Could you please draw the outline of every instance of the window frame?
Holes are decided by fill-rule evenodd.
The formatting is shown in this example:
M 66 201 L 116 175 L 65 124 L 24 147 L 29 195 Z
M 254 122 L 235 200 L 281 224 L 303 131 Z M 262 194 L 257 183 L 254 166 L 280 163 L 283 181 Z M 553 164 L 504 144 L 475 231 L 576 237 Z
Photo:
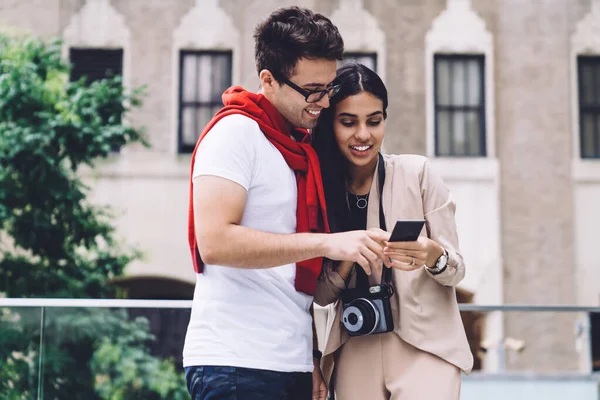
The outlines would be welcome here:
M 378 67 L 378 55 L 376 52 L 370 51 L 347 51 L 343 53 L 343 58 L 341 61 L 342 63 L 347 60 L 347 57 L 354 58 L 365 57 L 369 57 L 373 59 L 373 71 L 377 73 Z
M 592 69 L 592 74 L 593 90 L 600 86 L 600 55 L 580 55 L 576 56 L 577 72 L 577 86 L 578 90 L 577 107 L 577 116 L 579 124 L 579 132 L 577 132 L 579 140 L 579 158 L 586 160 L 600 160 L 600 92 L 594 94 L 593 104 L 582 104 L 584 95 L 583 84 L 583 68 L 589 65 Z M 585 155 L 584 127 L 584 114 L 592 115 L 594 118 L 594 124 L 592 137 L 593 141 L 592 156 Z
M 229 75 L 229 86 L 232 86 L 233 76 L 233 50 L 199 50 L 181 49 L 179 52 L 179 66 L 178 105 L 177 116 L 178 114 L 177 125 L 177 148 L 178 154 L 188 154 L 192 153 L 195 147 L 196 143 L 192 145 L 183 143 L 183 112 L 186 107 L 193 107 L 198 110 L 204 107 L 213 108 L 218 107 L 222 107 L 222 102 L 218 101 L 200 102 L 202 101 L 184 102 L 183 100 L 184 90 L 183 92 L 184 84 L 184 61 L 186 56 L 192 55 L 197 57 L 204 55 L 212 56 L 221 55 L 225 55 L 229 56 L 229 64 L 230 68 Z M 198 88 L 197 80 L 199 75 L 196 72 L 194 85 L 196 92 Z M 196 130 L 204 128 L 197 127 L 197 118 L 194 123 Z M 195 96 L 197 99 L 197 91 Z
M 85 85 L 90 85 L 94 82 L 104 79 L 111 79 L 117 76 L 121 76 L 121 85 L 124 85 L 125 79 L 124 71 L 125 67 L 125 49 L 122 47 L 93 47 L 89 46 L 85 47 L 79 46 L 68 46 L 68 57 L 71 68 L 69 75 L 69 80 L 72 82 L 78 81 L 84 77 Z M 105 59 L 107 54 L 111 53 L 119 58 L 120 58 L 120 65 L 117 71 L 113 71 L 113 74 L 107 74 L 107 70 L 104 70 L 104 77 L 90 80 L 88 75 L 82 74 L 79 78 L 75 78 L 73 73 L 76 69 L 77 64 L 73 60 L 74 53 L 81 53 L 83 52 L 96 52 L 99 57 Z M 116 146 L 111 146 L 111 152 L 115 154 L 120 153 L 122 147 Z M 122 122 L 124 116 L 120 115 L 120 121 Z
M 434 123 L 434 157 L 465 158 L 488 158 L 487 139 L 486 96 L 486 54 L 434 53 L 433 58 L 433 101 Z M 476 61 L 480 71 L 479 83 L 480 93 L 480 102 L 478 106 L 456 105 L 452 104 L 448 105 L 443 105 L 439 104 L 438 75 L 439 60 L 448 60 L 452 70 L 452 62 L 459 61 Z M 438 119 L 440 110 L 448 112 L 452 115 L 457 112 L 462 113 L 476 111 L 479 115 L 480 122 L 479 127 L 479 151 L 475 154 L 471 154 L 466 151 L 462 154 L 456 154 L 454 146 L 455 144 L 453 128 L 451 124 L 450 154 L 441 154 L 439 147 L 440 140 L 439 135 L 439 123 Z M 465 150 L 469 147 L 468 135 L 466 135 Z M 465 82 L 468 81 L 467 69 L 465 69 Z M 468 96 L 468 88 L 465 92 L 465 97 Z M 452 91 L 450 91 L 450 98 L 452 95 Z
M 118 54 L 120 58 L 121 65 L 120 65 L 118 73 L 111 76 L 106 76 L 102 79 L 111 78 L 120 75 L 122 80 L 124 77 L 124 62 L 125 52 L 123 48 L 116 48 L 94 47 L 88 47 L 70 46 L 68 49 L 69 62 L 72 66 L 69 76 L 69 81 L 75 81 L 80 79 L 81 77 L 77 79 L 73 79 L 73 71 L 76 69 L 76 65 L 73 61 L 73 54 L 79 52 L 95 52 L 107 54 L 109 53 Z M 87 82 L 87 78 L 86 80 L 87 84 L 91 84 L 94 81 L 100 79 L 96 79 L 91 82 Z

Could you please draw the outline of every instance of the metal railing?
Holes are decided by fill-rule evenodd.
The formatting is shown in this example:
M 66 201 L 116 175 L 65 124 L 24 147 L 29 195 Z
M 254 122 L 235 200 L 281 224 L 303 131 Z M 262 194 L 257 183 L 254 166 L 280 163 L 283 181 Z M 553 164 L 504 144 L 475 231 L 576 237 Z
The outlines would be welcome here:
M 556 371 L 552 373 L 544 373 L 534 370 L 528 371 L 506 370 L 505 366 L 507 354 L 515 350 L 505 343 L 506 339 L 500 331 L 500 335 L 487 354 L 496 357 L 492 365 L 497 365 L 497 371 L 479 371 L 465 379 L 465 389 L 462 399 L 467 400 L 483 398 L 481 393 L 490 396 L 501 393 L 508 395 L 530 387 L 529 385 L 557 384 L 560 396 L 555 398 L 572 398 L 570 391 L 587 390 L 591 387 L 596 387 L 595 394 L 578 398 L 600 400 L 597 388 L 600 375 L 589 370 L 571 371 Z M 0 298 L 0 308 L 27 309 L 18 311 L 25 314 L 33 312 L 39 320 L 39 330 L 40 334 L 38 368 L 38 398 L 42 400 L 44 391 L 43 367 L 44 351 L 47 345 L 44 341 L 46 323 L 51 323 L 55 312 L 60 312 L 59 308 L 104 309 L 153 309 L 157 310 L 172 309 L 176 312 L 192 309 L 192 300 L 153 300 L 117 299 L 34 298 Z M 463 303 L 458 305 L 461 311 L 479 313 L 501 320 L 502 313 L 578 313 L 575 319 L 576 325 L 582 327 L 582 336 L 587 343 L 582 357 L 590 359 L 585 362 L 591 366 L 591 330 L 590 315 L 594 313 L 600 314 L 600 306 L 511 304 L 493 305 L 468 304 Z M 507 398 L 495 396 L 489 399 Z M 325 308 L 318 308 L 325 313 Z M 533 396 L 534 399 L 545 398 Z M 572 337 L 565 339 L 572 341 Z
M 175 308 L 180 309 L 191 308 L 192 304 L 192 300 L 152 300 L 130 299 L 87 299 L 65 298 L 0 298 L 0 307 L 35 307 L 88 308 Z M 502 305 L 483 305 L 467 303 L 461 303 L 459 306 L 460 311 L 491 312 L 495 311 L 512 312 L 577 312 L 600 313 L 600 306 L 553 305 L 504 304 Z

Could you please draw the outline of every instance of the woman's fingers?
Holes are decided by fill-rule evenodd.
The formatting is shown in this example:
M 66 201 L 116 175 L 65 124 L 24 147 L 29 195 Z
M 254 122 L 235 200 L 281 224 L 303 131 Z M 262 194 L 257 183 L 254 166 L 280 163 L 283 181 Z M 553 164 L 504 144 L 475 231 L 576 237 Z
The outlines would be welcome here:
M 412 250 L 416 251 L 421 250 L 425 247 L 423 242 L 419 241 L 412 241 L 410 242 L 387 242 L 387 247 L 392 249 L 397 250 L 401 249 L 409 251 Z
M 404 271 L 413 271 L 419 268 L 421 268 L 422 264 L 415 263 L 413 266 L 411 262 L 408 263 L 393 259 L 392 262 L 391 266 L 394 268 Z
M 404 257 L 410 264 L 412 261 L 413 257 L 416 261 L 418 263 L 427 259 L 427 253 L 423 252 L 417 252 L 395 251 L 384 251 L 385 256 L 392 259 L 398 259 Z
M 425 263 L 425 259 L 421 256 L 417 257 L 405 254 L 398 253 L 394 253 L 388 255 L 391 262 L 391 266 L 398 269 L 410 271 L 414 270 L 421 267 Z
M 412 257 L 403 255 L 391 255 L 390 258 L 391 262 L 396 261 L 407 264 L 412 264 Z M 415 258 L 415 262 L 416 264 L 416 260 Z
M 421 258 L 425 254 L 427 254 L 422 251 L 420 251 L 401 249 L 394 249 L 384 248 L 383 251 L 384 255 L 388 256 L 393 258 L 394 255 L 399 255 L 411 257 Z

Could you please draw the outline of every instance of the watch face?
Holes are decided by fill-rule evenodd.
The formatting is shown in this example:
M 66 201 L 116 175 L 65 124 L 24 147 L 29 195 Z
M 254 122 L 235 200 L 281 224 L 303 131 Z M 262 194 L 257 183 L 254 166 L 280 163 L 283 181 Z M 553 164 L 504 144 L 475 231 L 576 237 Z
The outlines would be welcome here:
M 436 268 L 440 269 L 444 268 L 447 262 L 447 257 L 444 253 L 438 260 L 438 261 L 436 264 Z

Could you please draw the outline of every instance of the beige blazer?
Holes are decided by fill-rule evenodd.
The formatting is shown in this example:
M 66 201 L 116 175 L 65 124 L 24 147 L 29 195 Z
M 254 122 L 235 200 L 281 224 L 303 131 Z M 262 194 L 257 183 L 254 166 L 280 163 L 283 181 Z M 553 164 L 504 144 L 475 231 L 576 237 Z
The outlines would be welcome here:
M 442 274 L 433 275 L 423 267 L 411 272 L 393 270 L 392 278 L 396 293 L 391 300 L 395 331 L 403 340 L 422 350 L 436 355 L 469 374 L 473 365 L 473 359 L 460 316 L 454 287 L 465 277 L 465 266 L 459 248 L 455 222 L 455 204 L 449 191 L 439 176 L 433 171 L 427 158 L 414 155 L 384 155 L 386 176 L 383 191 L 383 205 L 388 232 L 392 230 L 397 220 L 425 219 L 426 223 L 421 235 L 426 235 L 446 249 L 449 256 L 448 266 Z M 325 379 L 329 382 L 333 369 L 335 352 L 350 338 L 340 322 L 342 305 L 338 298 L 339 292 L 346 287 L 346 283 L 335 270 L 336 263 L 327 260 L 324 265 L 314 298 L 316 303 L 322 306 L 330 305 L 326 329 L 326 342 L 321 363 Z M 367 212 L 367 228 L 379 227 L 379 201 L 377 173 L 375 173 L 371 187 Z M 356 274 L 352 273 L 348 281 L 348 287 L 356 287 Z M 381 279 L 373 274 L 369 277 L 372 283 L 377 283 Z

